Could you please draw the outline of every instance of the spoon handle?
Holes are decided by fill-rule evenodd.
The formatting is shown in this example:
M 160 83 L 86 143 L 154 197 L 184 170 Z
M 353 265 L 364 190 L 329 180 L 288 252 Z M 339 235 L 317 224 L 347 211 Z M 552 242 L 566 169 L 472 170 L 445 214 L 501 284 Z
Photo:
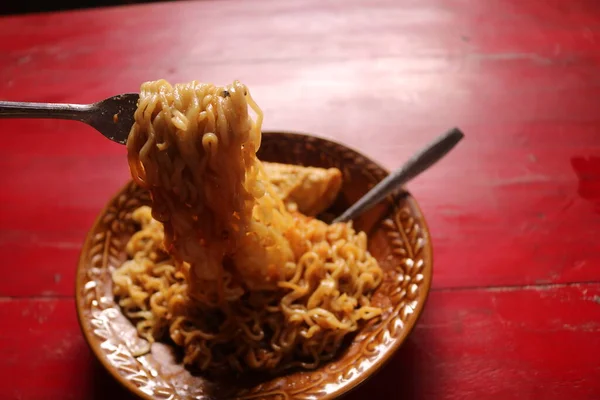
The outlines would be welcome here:
M 458 128 L 454 128 L 440 136 L 412 157 L 401 167 L 385 178 L 368 192 L 333 222 L 345 222 L 358 216 L 371 208 L 385 198 L 393 191 L 421 173 L 438 161 L 450 151 L 465 135 Z

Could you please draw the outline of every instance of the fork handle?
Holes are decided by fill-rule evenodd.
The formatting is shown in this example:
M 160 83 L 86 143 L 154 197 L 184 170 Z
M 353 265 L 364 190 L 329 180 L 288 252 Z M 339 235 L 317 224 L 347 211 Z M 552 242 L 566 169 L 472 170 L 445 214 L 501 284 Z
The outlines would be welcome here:
M 421 173 L 438 161 L 450 151 L 465 135 L 458 128 L 454 128 L 441 135 L 406 162 L 403 166 L 389 175 L 381 181 L 340 216 L 333 221 L 334 223 L 339 222 L 345 222 L 354 218 L 373 207 L 396 189 Z
M 77 120 L 83 122 L 87 122 L 91 114 L 92 109 L 90 105 L 71 104 L 51 103 L 19 102 L 0 101 L 0 118 L 33 118 L 60 119 Z

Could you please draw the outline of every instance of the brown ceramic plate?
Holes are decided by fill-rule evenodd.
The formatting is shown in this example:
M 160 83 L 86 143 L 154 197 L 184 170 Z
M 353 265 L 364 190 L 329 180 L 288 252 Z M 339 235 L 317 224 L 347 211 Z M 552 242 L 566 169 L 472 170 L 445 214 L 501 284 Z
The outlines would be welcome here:
M 80 258 L 76 281 L 76 299 L 78 316 L 83 333 L 96 356 L 111 374 L 130 391 L 146 399 L 223 399 L 227 398 L 250 399 L 333 399 L 357 386 L 382 366 L 400 346 L 414 326 L 427 298 L 432 276 L 432 248 L 425 220 L 415 200 L 407 192 L 393 196 L 355 221 L 355 226 L 369 234 L 369 250 L 378 260 L 385 272 L 385 279 L 374 295 L 373 302 L 385 309 L 383 318 L 364 327 L 340 353 L 337 358 L 311 371 L 297 371 L 278 376 L 265 375 L 233 381 L 214 381 L 191 373 L 179 363 L 172 348 L 165 344 L 156 343 L 151 346 L 137 335 L 135 328 L 122 314 L 112 295 L 111 271 L 125 260 L 125 245 L 134 228 L 130 215 L 132 210 L 148 202 L 148 194 L 130 182 L 107 204 L 87 236 Z M 314 136 L 290 133 L 266 132 L 258 156 L 265 161 L 323 167 L 337 167 L 343 172 L 344 182 L 340 195 L 330 210 L 331 214 L 338 214 L 386 176 L 387 172 L 368 158 L 342 145 Z M 146 351 L 145 355 L 135 356 Z

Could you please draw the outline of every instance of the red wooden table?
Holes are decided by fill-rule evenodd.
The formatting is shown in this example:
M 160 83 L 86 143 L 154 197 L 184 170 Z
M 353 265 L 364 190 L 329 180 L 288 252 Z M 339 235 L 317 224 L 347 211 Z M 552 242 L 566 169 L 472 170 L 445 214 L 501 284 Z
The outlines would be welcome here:
M 0 18 L 0 98 L 6 100 L 89 103 L 120 92 L 137 91 L 142 81 L 165 78 L 173 82 L 196 79 L 224 84 L 238 78 L 247 84 L 266 113 L 265 128 L 312 132 L 360 149 L 390 169 L 399 166 L 412 152 L 446 129 L 456 125 L 468 136 L 446 159 L 409 185 L 424 211 L 431 230 L 435 256 L 433 288 L 423 316 L 405 345 L 380 373 L 348 398 L 465 399 L 600 399 L 600 2 L 596 0 L 410 0 L 278 1 L 248 2 L 228 0 L 154 5 Z M 74 122 L 35 120 L 0 120 L 0 188 L 0 398 L 51 399 L 131 398 L 99 367 L 80 333 L 73 300 L 75 268 L 84 235 L 105 202 L 129 178 L 124 148 L 109 141 L 87 126 Z

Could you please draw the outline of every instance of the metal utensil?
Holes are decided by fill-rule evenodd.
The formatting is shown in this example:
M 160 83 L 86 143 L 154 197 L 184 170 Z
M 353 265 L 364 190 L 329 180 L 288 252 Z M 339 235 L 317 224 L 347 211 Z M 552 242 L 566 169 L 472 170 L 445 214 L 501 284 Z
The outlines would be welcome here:
M 136 93 L 127 93 L 114 96 L 95 103 L 86 105 L 78 104 L 43 103 L 19 102 L 0 101 L 0 118 L 32 118 L 55 119 L 65 119 L 83 122 L 93 127 L 109 139 L 121 144 L 125 144 L 134 121 L 134 115 L 140 95 Z
M 362 197 L 340 216 L 336 218 L 333 222 L 343 222 L 348 221 L 357 217 L 377 204 L 395 190 L 424 171 L 445 156 L 465 135 L 458 128 L 454 128 L 440 136 L 428 145 L 422 149 L 398 169 L 386 177 Z

